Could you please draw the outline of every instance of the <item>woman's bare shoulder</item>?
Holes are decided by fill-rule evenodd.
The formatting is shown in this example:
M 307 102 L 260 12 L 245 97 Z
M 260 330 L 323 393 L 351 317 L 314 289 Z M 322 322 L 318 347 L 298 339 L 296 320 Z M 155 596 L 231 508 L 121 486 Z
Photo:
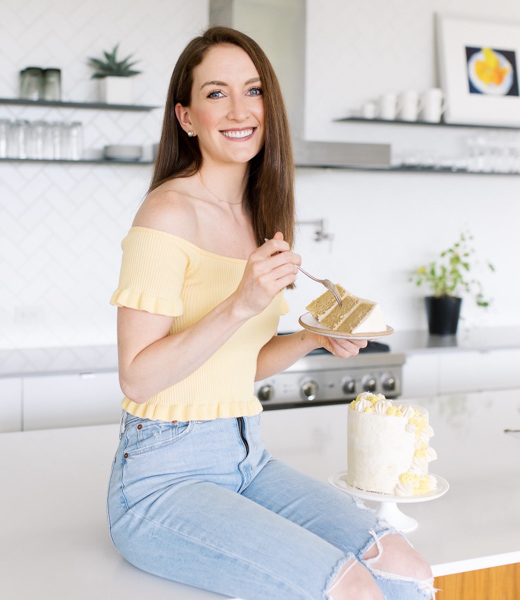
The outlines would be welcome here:
M 189 197 L 174 185 L 163 184 L 148 194 L 135 216 L 132 226 L 139 227 L 144 227 L 161 231 L 192 241 L 196 234 L 197 229 L 196 214 Z

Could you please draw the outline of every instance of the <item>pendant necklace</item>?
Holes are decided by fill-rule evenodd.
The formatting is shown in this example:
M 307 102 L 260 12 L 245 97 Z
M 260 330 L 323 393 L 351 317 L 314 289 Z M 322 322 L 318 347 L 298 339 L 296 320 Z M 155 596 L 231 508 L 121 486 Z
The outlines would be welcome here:
M 199 172 L 199 177 L 202 184 L 205 189 L 216 198 L 219 202 L 224 203 L 231 205 L 239 205 L 243 203 L 243 200 L 242 200 L 238 202 L 231 202 L 224 200 L 221 199 L 213 192 L 206 186 L 202 178 L 202 176 Z

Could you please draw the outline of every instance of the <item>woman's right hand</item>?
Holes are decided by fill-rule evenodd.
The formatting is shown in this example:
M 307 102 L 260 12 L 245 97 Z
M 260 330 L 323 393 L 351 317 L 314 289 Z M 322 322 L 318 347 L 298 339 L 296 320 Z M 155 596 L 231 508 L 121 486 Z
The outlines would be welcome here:
M 244 274 L 237 289 L 234 293 L 235 308 L 242 318 L 250 318 L 262 312 L 280 291 L 295 281 L 298 271 L 296 265 L 301 265 L 301 257 L 297 254 L 292 252 L 288 243 L 283 240 L 282 232 L 277 232 L 273 238 L 252 252 L 247 262 Z

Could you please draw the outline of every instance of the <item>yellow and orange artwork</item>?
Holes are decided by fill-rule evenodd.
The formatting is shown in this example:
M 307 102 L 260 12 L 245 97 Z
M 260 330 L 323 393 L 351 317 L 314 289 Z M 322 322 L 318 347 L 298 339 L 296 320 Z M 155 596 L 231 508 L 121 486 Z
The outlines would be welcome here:
M 499 58 L 491 48 L 483 48 L 482 52 L 484 56 L 484 60 L 475 61 L 475 73 L 480 80 L 487 85 L 495 84 L 496 85 L 500 85 L 509 71 L 509 67 L 501 67 Z

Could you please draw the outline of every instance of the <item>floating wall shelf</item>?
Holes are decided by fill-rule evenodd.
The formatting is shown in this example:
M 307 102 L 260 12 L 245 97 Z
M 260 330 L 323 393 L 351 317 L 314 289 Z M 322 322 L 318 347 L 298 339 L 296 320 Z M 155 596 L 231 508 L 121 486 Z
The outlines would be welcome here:
M 34 101 L 25 99 L 9 98 L 0 98 L 0 105 L 14 105 L 40 107 L 51 107 L 79 109 L 111 110 L 130 111 L 150 111 L 160 107 L 154 106 L 116 104 L 81 102 L 49 101 L 40 100 Z
M 343 166 L 339 167 L 323 166 L 296 165 L 296 168 L 303 169 L 311 169 L 315 168 L 322 169 L 346 170 L 360 172 L 398 173 L 442 174 L 465 175 L 474 175 L 479 176 L 483 175 L 490 176 L 519 176 L 520 172 L 500 172 L 478 171 L 470 171 L 466 169 L 453 169 L 445 167 L 436 168 L 430 167 L 397 166 L 395 167 L 379 167 Z
M 120 166 L 153 165 L 154 161 L 126 161 L 116 160 L 94 159 L 69 160 L 63 159 L 56 160 L 52 159 L 34 159 L 4 158 L 0 158 L 0 163 L 4 162 L 27 163 L 65 164 L 77 165 L 84 164 L 105 165 Z
M 360 117 L 347 117 L 345 118 L 337 119 L 333 122 L 349 122 L 371 124 L 399 125 L 418 126 L 446 127 L 461 128 L 478 128 L 493 129 L 516 130 L 520 129 L 520 126 L 494 125 L 464 124 L 446 123 L 444 122 L 434 123 L 422 121 L 406 121 L 402 120 L 368 119 Z

